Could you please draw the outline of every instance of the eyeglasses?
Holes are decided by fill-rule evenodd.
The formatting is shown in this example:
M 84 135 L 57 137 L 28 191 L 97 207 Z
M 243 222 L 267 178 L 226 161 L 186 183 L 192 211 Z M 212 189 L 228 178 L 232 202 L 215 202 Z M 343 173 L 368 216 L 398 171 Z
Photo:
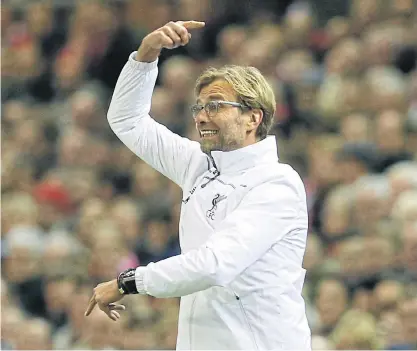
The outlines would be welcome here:
M 209 118 L 211 118 L 215 117 L 218 112 L 220 106 L 223 105 L 227 105 L 235 107 L 239 107 L 243 110 L 245 109 L 249 109 L 248 107 L 240 103 L 227 101 L 215 100 L 216 101 L 211 101 L 205 104 L 206 105 L 196 104 L 192 105 L 190 109 L 192 114 L 193 118 L 196 118 L 200 112 L 204 109 L 207 114 Z

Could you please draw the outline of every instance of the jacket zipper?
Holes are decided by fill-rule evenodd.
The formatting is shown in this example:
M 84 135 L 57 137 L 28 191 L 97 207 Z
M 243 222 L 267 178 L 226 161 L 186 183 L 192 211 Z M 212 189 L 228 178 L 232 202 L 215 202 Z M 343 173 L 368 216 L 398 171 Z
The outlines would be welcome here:
M 192 302 L 191 309 L 190 309 L 189 326 L 189 335 L 190 345 L 190 349 L 192 349 L 192 320 L 194 312 L 194 310 L 196 299 L 197 296 L 195 296 Z
M 234 292 L 233 292 L 237 301 L 238 301 L 239 305 L 246 323 L 249 330 L 253 345 L 254 345 L 256 350 L 259 350 L 259 348 L 255 339 L 255 337 L 251 326 L 248 319 L 246 312 L 242 303 L 239 296 Z

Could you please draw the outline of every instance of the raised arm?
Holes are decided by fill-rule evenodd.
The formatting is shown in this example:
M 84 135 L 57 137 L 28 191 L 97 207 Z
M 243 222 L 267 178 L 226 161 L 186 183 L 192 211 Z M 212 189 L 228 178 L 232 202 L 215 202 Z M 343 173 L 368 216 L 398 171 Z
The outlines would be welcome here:
M 153 120 L 149 115 L 151 104 L 152 95 L 158 72 L 157 64 L 159 54 L 163 48 L 172 49 L 180 45 L 186 45 L 191 37 L 187 30 L 205 26 L 202 22 L 188 21 L 190 22 L 171 22 L 146 36 L 137 52 L 131 54 L 119 77 L 107 115 L 109 124 L 114 132 L 125 145 L 138 156 L 157 170 L 181 186 L 183 185 L 192 154 L 201 152 L 198 143 L 189 140 L 172 133 L 169 129 Z

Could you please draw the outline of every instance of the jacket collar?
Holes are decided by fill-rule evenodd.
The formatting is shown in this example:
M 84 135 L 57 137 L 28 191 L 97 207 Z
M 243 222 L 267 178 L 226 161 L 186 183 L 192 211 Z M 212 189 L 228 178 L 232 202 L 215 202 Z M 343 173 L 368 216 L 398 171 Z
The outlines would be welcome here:
M 268 136 L 268 137 L 254 144 L 235 150 L 226 152 L 222 151 L 212 151 L 211 155 L 216 167 L 220 173 L 231 173 L 245 170 L 259 164 L 278 162 L 277 147 L 275 136 Z

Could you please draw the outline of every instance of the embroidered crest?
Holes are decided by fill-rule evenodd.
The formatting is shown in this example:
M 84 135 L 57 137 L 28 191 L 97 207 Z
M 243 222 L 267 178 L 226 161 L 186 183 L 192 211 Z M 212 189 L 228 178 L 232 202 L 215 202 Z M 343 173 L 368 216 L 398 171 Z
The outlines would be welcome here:
M 217 211 L 217 207 L 218 203 L 222 201 L 228 197 L 224 195 L 220 195 L 218 192 L 213 199 L 212 202 L 212 208 L 207 211 L 206 213 L 206 217 L 211 220 L 214 220 L 215 214 L 216 209 Z

